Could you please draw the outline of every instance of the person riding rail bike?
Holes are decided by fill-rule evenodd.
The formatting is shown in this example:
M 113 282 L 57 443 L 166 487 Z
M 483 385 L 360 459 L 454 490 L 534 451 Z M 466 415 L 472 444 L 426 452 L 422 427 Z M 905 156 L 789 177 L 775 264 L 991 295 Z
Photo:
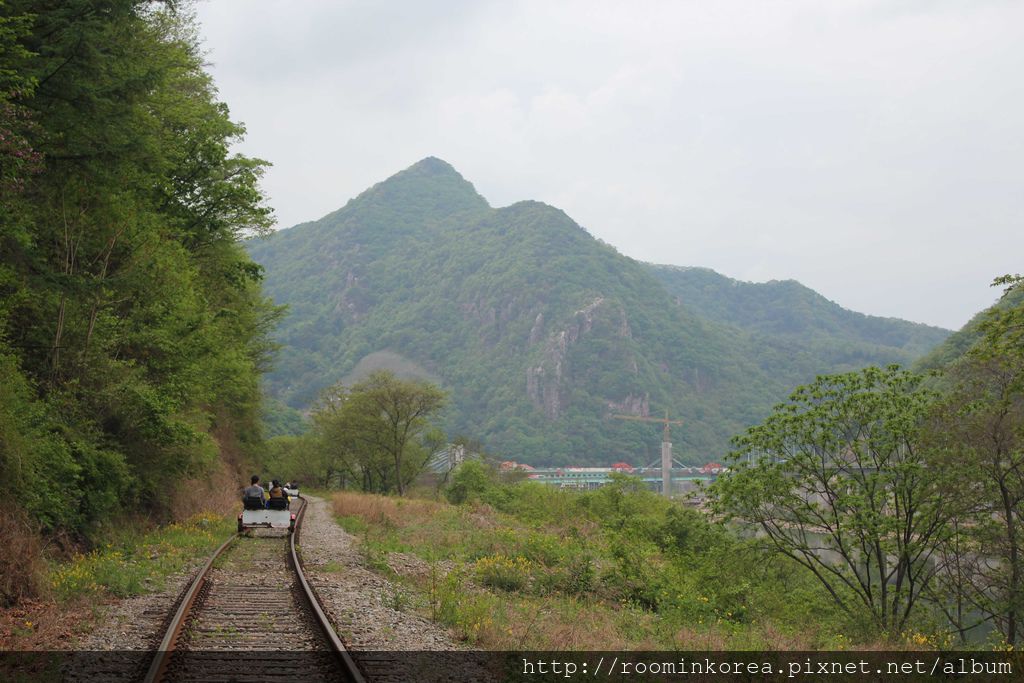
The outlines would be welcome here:
M 267 509 L 289 509 L 290 505 L 290 501 L 288 495 L 284 489 L 280 484 L 278 480 L 273 480 L 269 493 L 269 499 L 267 502 Z
M 264 499 L 265 490 L 259 484 L 260 477 L 254 474 L 251 478 L 251 485 L 243 490 L 243 508 L 249 510 L 261 509 L 265 508 Z

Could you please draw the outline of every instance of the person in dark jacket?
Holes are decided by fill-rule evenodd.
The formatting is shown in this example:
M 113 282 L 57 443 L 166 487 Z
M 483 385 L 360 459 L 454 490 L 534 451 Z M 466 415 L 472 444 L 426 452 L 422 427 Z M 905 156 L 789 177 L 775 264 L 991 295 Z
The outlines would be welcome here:
M 273 480 L 269 492 L 268 508 L 283 509 L 288 509 L 290 503 L 288 495 L 277 480 Z M 283 502 L 275 502 L 283 499 Z

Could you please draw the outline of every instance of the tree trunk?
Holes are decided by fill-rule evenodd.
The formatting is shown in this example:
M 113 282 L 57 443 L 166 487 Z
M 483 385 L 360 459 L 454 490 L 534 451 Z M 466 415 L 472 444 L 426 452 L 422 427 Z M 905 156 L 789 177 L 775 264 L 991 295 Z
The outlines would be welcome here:
M 1008 603 L 1006 636 L 1007 644 L 1014 646 L 1017 640 L 1016 627 L 1017 629 L 1016 618 L 1019 606 L 1020 596 L 1021 571 L 1018 546 L 1013 502 L 1004 480 L 1000 480 L 1000 490 L 1005 518 L 1005 523 L 1009 553 L 1010 575 L 1008 589 Z

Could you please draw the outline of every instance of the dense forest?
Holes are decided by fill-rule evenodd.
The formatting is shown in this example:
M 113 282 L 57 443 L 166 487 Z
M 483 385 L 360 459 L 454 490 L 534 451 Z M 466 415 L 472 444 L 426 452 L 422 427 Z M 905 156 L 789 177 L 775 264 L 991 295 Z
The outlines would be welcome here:
M 703 317 L 744 330 L 756 342 L 753 349 L 763 367 L 775 374 L 788 377 L 793 386 L 812 378 L 826 367 L 832 372 L 856 369 L 872 364 L 883 366 L 893 362 L 909 365 L 948 338 L 950 331 L 918 323 L 867 315 L 845 309 L 795 280 L 756 283 L 737 281 L 706 268 L 651 265 L 650 270 L 680 304 L 691 309 Z
M 278 336 L 286 352 L 267 382 L 275 403 L 269 413 L 276 435 L 301 428 L 293 411 L 307 411 L 325 387 L 381 369 L 433 381 L 452 393 L 445 426 L 450 434 L 478 439 L 494 454 L 533 464 L 647 464 L 659 458 L 660 428 L 611 418 L 615 414 L 677 416 L 686 426 L 673 432 L 675 455 L 692 463 L 720 459 L 732 435 L 759 420 L 795 386 L 821 373 L 913 360 L 948 336 L 947 330 L 849 312 L 800 285 L 740 285 L 710 271 L 674 269 L 635 262 L 596 239 L 557 208 L 529 200 L 495 210 L 446 162 L 429 157 L 370 189 L 326 217 L 247 242 L 254 259 L 266 267 L 266 291 L 290 309 Z
M 228 152 L 245 130 L 231 119 L 204 69 L 193 26 L 175 3 L 134 0 L 5 0 L 0 6 L 0 479 L 18 498 L 24 516 L 5 506 L 4 533 L 46 531 L 53 537 L 89 539 L 122 515 L 143 512 L 157 519 L 171 517 L 175 495 L 208 491 L 201 482 L 215 482 L 231 496 L 232 468 L 259 439 L 260 378 L 275 348 L 267 335 L 281 313 L 260 292 L 261 271 L 239 244 L 242 238 L 268 231 L 273 217 L 257 184 L 266 163 Z

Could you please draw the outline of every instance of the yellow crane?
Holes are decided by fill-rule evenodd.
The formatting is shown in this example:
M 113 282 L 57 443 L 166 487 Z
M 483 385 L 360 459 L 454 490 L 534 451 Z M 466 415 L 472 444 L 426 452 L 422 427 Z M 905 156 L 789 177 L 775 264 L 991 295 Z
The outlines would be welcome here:
M 680 425 L 684 423 L 680 420 L 670 420 L 666 408 L 665 419 L 630 415 L 612 415 L 613 418 L 635 421 L 660 423 L 664 424 L 664 429 L 661 453 L 662 495 L 670 498 L 672 491 L 671 471 L 672 467 L 672 459 L 670 435 L 670 425 Z
M 670 425 L 681 425 L 684 423 L 680 420 L 670 420 L 668 416 L 668 410 L 666 410 L 664 419 L 660 418 L 615 414 L 611 416 L 613 418 L 636 421 L 664 423 L 663 442 L 670 443 Z

